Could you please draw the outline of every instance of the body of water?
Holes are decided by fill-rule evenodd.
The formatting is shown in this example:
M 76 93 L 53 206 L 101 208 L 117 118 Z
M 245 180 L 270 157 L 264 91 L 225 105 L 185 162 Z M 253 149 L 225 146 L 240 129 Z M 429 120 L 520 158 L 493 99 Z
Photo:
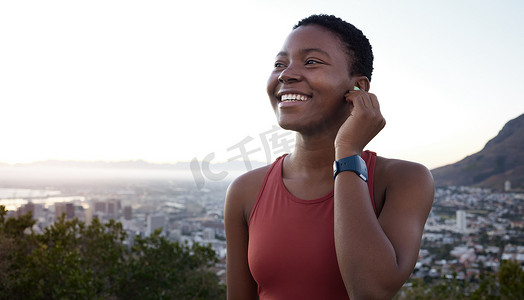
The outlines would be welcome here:
M 86 201 L 85 196 L 61 196 L 61 192 L 57 190 L 28 189 L 4 188 L 0 188 L 0 205 L 5 206 L 7 210 L 14 211 L 23 205 L 27 204 L 29 202 L 36 204 L 42 204 L 46 208 L 56 203 L 65 202 L 74 202 L 81 203 Z

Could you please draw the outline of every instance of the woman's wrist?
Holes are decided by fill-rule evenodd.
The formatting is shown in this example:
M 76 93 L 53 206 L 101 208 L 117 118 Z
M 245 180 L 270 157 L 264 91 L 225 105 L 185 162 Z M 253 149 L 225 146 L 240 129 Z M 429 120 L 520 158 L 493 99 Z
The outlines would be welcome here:
M 362 149 L 358 149 L 354 147 L 352 147 L 348 145 L 336 145 L 335 148 L 335 160 L 339 160 L 343 158 L 355 155 L 361 155 L 363 151 Z

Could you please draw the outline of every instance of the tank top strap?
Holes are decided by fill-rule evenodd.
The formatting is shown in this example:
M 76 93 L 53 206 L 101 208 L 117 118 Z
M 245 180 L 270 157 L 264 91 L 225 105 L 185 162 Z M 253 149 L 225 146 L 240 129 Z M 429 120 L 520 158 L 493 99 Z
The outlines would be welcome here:
M 274 180 L 270 180 L 271 175 L 272 177 L 273 172 L 281 172 L 284 158 L 288 154 L 283 154 L 275 160 L 267 171 L 263 180 L 262 184 L 260 188 L 254 205 L 251 211 L 250 216 L 248 222 L 248 227 L 251 222 L 252 218 L 256 211 L 263 193 L 266 188 L 267 185 L 275 185 L 277 182 Z M 281 179 L 281 175 L 276 177 Z

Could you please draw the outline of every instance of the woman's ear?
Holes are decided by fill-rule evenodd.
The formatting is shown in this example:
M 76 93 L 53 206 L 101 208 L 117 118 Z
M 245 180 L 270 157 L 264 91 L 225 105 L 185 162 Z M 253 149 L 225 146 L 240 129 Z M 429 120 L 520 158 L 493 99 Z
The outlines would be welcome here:
M 355 84 L 353 84 L 361 90 L 368 91 L 369 91 L 370 87 L 370 83 L 369 79 L 365 76 L 359 76 L 355 78 Z

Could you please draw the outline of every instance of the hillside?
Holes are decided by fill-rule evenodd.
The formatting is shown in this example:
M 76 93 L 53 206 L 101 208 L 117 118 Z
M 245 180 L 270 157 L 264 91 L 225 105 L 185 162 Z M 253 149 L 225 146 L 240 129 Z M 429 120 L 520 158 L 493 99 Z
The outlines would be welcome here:
M 434 177 L 437 186 L 459 185 L 483 187 L 499 190 L 503 189 L 505 180 L 510 180 L 512 189 L 520 190 L 524 190 L 524 114 L 506 123 L 498 135 L 489 141 L 481 151 L 467 157 L 456 163 L 437 168 L 431 171 Z

